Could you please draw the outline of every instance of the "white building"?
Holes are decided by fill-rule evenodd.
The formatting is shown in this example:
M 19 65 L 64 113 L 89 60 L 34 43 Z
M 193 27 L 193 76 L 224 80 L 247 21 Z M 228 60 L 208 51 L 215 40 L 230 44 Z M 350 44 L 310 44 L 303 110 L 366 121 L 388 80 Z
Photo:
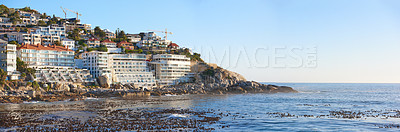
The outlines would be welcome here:
M 42 41 L 40 40 L 42 39 L 40 34 L 25 33 L 19 32 L 10 32 L 12 33 L 7 33 L 8 41 L 15 41 L 21 44 L 35 44 L 33 45 L 41 44 Z
M 61 40 L 61 43 L 62 45 L 67 47 L 67 48 L 72 50 L 76 50 L 75 47 L 75 41 L 70 39 L 64 38 Z
M 114 42 L 110 40 L 106 39 L 107 40 L 101 41 L 101 43 L 99 44 L 104 45 L 108 48 L 117 48 L 117 46 L 116 42 Z
M 136 87 L 150 89 L 156 86 L 156 82 L 152 72 L 149 70 L 148 63 L 146 60 L 146 55 L 144 54 L 112 54 L 110 55 L 109 56 L 111 61 L 112 67 L 113 82 L 125 84 L 134 84 Z
M 43 66 L 40 70 L 36 70 L 35 77 L 36 75 L 35 81 L 44 82 L 55 83 L 53 82 L 62 83 L 93 83 L 94 81 L 91 74 L 90 74 L 89 70 L 85 69 L 79 69 L 72 67 L 50 67 L 44 68 Z
M 12 44 L 8 44 L 8 42 L 1 39 L 0 40 L 0 67 L 6 72 L 9 78 L 7 79 L 11 80 L 15 80 L 18 79 L 18 73 L 16 70 L 17 66 L 16 65 L 16 54 L 17 56 L 16 49 L 16 45 Z
M 140 47 L 161 47 L 165 48 L 172 42 L 169 40 L 162 39 L 162 37 L 161 36 L 157 36 L 156 33 L 152 32 L 148 32 L 146 33 L 140 33 L 143 37 L 143 39 L 138 42 L 137 46 Z
M 42 44 L 47 45 L 54 43 L 56 41 L 61 42 L 61 39 L 66 37 L 67 36 L 65 27 L 64 26 L 60 26 L 56 24 L 53 24 L 46 27 L 39 27 L 37 31 L 36 29 L 36 34 L 40 34 L 42 39 Z
M 172 85 L 177 84 L 183 82 L 188 82 L 189 80 L 190 64 L 190 58 L 188 58 L 184 55 L 163 54 L 156 54 L 158 55 L 153 55 L 153 60 L 151 64 L 155 72 L 155 77 L 157 81 L 158 79 L 158 85 L 162 86 L 165 85 Z
M 106 52 L 95 51 L 91 51 L 91 52 L 82 53 L 83 67 L 84 68 L 89 70 L 92 75 L 92 76 L 96 78 L 104 75 L 108 77 L 110 82 L 111 82 L 111 69 L 110 69 L 108 53 Z
M 101 46 L 100 45 L 100 40 L 99 40 L 95 38 L 91 38 L 87 40 L 86 43 L 89 48 L 93 48 Z
M 140 41 L 141 40 L 141 36 L 138 34 L 126 34 L 126 36 L 129 41 L 129 42 L 136 43 Z
M 74 65 L 74 51 L 62 46 L 54 46 L 56 45 L 49 46 L 35 45 L 25 44 L 18 48 L 17 56 L 28 65 L 28 67 L 36 68 L 52 66 L 61 67 L 73 67 Z

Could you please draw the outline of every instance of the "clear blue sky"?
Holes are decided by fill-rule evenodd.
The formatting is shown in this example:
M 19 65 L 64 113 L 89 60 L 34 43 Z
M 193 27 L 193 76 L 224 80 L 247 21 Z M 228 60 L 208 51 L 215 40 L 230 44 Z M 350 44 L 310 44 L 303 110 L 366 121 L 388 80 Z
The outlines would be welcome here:
M 252 0 L 248 1 L 216 0 L 171 1 L 159 0 L 136 1 L 128 0 L 122 1 L 98 0 L 94 1 L 78 0 L 59 1 L 51 0 L 1 0 L 2 4 L 12 8 L 20 8 L 28 6 L 39 11 L 63 17 L 60 6 L 74 10 L 82 14 L 81 18 L 82 22 L 109 29 L 114 31 L 117 27 L 129 33 L 136 33 L 150 29 L 158 30 L 168 29 L 175 34 L 169 36 L 169 39 L 184 47 L 191 47 L 195 52 L 200 52 L 206 61 L 218 64 L 225 68 L 242 74 L 249 80 L 272 82 L 311 82 L 400 83 L 400 1 L 396 0 Z M 298 60 L 306 60 L 304 56 L 311 52 L 317 57 L 316 66 L 308 67 L 301 65 Z M 306 51 L 311 47 L 316 47 L 316 51 Z M 271 62 L 275 56 L 284 56 Z M 68 17 L 75 17 L 73 13 L 68 13 Z M 284 48 L 275 52 L 275 48 Z

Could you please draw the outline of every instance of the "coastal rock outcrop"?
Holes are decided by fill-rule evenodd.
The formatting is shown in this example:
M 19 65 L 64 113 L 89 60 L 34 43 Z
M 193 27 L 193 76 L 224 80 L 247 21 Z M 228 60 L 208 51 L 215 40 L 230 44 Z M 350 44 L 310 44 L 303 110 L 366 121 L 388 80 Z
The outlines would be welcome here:
M 98 77 L 98 82 L 101 87 L 105 88 L 109 88 L 111 83 L 108 81 L 110 80 L 108 76 L 103 75 L 103 76 Z
M 253 81 L 248 81 L 241 75 L 237 73 L 221 68 L 214 64 L 198 63 L 193 65 L 191 70 L 194 74 L 191 78 L 192 82 L 186 83 L 181 83 L 176 85 L 168 86 L 163 87 L 159 89 L 157 94 L 164 93 L 164 94 L 175 93 L 179 93 L 186 94 L 184 93 L 204 94 L 208 93 L 215 94 L 240 93 L 285 93 L 298 92 L 291 87 L 285 86 L 269 85 L 263 84 Z

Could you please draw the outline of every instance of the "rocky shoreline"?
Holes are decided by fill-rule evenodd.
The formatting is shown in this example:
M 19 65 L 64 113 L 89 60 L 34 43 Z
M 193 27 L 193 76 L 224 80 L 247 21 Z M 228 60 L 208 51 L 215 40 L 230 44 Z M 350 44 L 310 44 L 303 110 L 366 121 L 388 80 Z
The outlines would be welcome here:
M 174 87 L 170 86 L 168 87 L 158 88 L 150 91 L 144 90 L 131 89 L 127 89 L 122 85 L 118 87 L 123 87 L 123 89 L 113 89 L 95 88 L 91 89 L 83 88 L 75 89 L 68 91 L 58 91 L 38 92 L 30 90 L 17 92 L 18 91 L 11 91 L 7 94 L 3 94 L 0 98 L 0 103 L 20 103 L 32 101 L 54 102 L 55 101 L 76 101 L 83 100 L 89 97 L 98 98 L 116 97 L 137 96 L 157 96 L 172 95 L 195 94 L 231 94 L 254 93 L 284 93 L 297 92 L 290 87 L 284 86 L 269 85 L 261 84 L 254 82 L 247 82 L 248 84 L 244 83 L 243 86 L 235 86 L 227 88 L 201 88 L 193 87 L 193 84 L 178 85 Z
M 22 103 L 25 101 L 43 101 L 47 102 L 60 101 L 75 101 L 82 100 L 88 97 L 101 98 L 112 97 L 135 96 L 156 96 L 171 95 L 194 94 L 232 94 L 255 93 L 296 93 L 297 91 L 290 87 L 286 86 L 267 85 L 252 81 L 247 81 L 244 77 L 237 73 L 221 68 L 217 66 L 204 63 L 197 63 L 191 67 L 191 71 L 195 74 L 191 78 L 191 82 L 174 85 L 155 88 L 149 90 L 145 89 L 137 88 L 130 84 L 121 85 L 121 84 L 112 85 L 108 88 L 96 87 L 87 87 L 71 84 L 64 84 L 56 83 L 51 86 L 44 86 L 48 88 L 48 90 L 32 85 L 27 85 L 27 83 L 21 81 L 7 84 L 8 89 L 0 89 L 0 103 Z

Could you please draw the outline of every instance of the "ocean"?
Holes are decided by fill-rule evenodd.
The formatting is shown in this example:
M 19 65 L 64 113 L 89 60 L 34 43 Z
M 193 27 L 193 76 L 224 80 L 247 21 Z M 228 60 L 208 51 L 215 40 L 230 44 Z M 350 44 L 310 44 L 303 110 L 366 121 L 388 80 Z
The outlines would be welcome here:
M 89 98 L 84 101 L 77 101 L 73 102 L 69 101 L 53 102 L 27 102 L 23 104 L 0 104 L 0 113 L 13 113 L 23 110 L 32 110 L 41 111 L 41 115 L 34 118 L 80 118 L 81 122 L 91 118 L 96 118 L 96 111 L 99 109 L 136 109 L 140 108 L 153 109 L 189 109 L 195 111 L 218 111 L 228 116 L 221 116 L 220 120 L 213 123 L 204 124 L 204 127 L 213 128 L 214 131 L 400 131 L 400 84 L 344 83 L 267 83 L 270 84 L 283 85 L 292 87 L 300 93 L 254 94 L 205 95 L 180 95 L 176 96 L 172 95 L 158 97 L 128 98 Z M 13 130 L 24 125 L 11 128 L 0 127 L 0 130 Z M 180 118 L 191 118 L 187 116 L 172 114 Z

